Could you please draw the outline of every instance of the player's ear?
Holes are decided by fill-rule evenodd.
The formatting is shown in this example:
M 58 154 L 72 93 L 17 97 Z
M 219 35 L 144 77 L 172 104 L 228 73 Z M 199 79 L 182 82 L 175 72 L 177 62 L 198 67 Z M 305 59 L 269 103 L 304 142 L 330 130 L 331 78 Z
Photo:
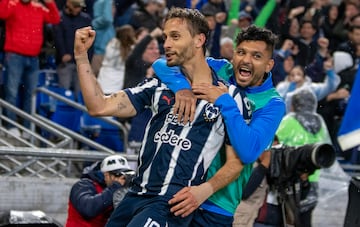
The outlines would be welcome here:
M 267 72 L 265 73 L 269 73 L 272 69 L 274 65 L 274 60 L 272 59 L 270 59 L 267 64 L 266 67 L 265 71 Z

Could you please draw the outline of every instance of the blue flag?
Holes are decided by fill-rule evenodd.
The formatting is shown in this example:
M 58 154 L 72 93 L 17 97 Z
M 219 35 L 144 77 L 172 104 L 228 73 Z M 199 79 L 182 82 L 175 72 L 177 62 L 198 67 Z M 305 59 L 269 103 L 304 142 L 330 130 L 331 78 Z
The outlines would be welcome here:
M 353 148 L 360 145 L 360 104 L 359 100 L 360 92 L 360 65 L 359 65 L 355 79 L 348 102 L 341 124 L 340 128 L 338 132 L 338 141 L 340 146 L 343 151 Z

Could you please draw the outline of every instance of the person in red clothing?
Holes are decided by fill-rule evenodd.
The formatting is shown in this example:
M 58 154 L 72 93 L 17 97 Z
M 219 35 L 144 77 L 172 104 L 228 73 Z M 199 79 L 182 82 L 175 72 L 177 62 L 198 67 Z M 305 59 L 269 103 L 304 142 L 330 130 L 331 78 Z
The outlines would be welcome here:
M 122 200 L 135 173 L 130 167 L 126 159 L 120 155 L 110 155 L 101 162 L 97 162 L 90 166 L 84 168 L 83 173 L 80 180 L 73 185 L 70 193 L 68 205 L 68 215 L 65 227 L 104 227 L 114 207 Z
M 17 101 L 21 101 L 23 105 L 17 106 L 29 113 L 31 110 L 31 99 L 32 93 L 36 87 L 38 82 L 39 59 L 38 59 L 43 41 L 43 29 L 45 23 L 56 24 L 60 23 L 60 17 L 58 8 L 53 0 L 44 0 L 44 4 L 34 0 L 0 0 L 0 19 L 5 20 L 5 42 L 4 46 L 5 56 L 5 63 L 6 71 L 4 80 L 5 100 L 16 107 Z M 19 130 L 9 125 L 10 132 L 16 136 L 20 135 Z M 4 113 L 12 120 L 16 122 L 16 115 L 11 112 Z M 30 123 L 26 120 L 23 125 L 29 128 Z M 23 91 L 19 92 L 20 84 Z M 22 94 L 21 98 L 19 94 Z

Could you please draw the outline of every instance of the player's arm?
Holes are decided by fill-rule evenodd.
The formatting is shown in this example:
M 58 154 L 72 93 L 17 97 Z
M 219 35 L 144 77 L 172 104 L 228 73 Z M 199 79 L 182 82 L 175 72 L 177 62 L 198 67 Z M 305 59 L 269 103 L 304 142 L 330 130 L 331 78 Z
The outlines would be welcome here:
M 240 160 L 231 146 L 226 145 L 226 161 L 224 165 L 217 171 L 215 175 L 206 182 L 198 186 L 185 187 L 174 195 L 172 199 L 168 201 L 170 205 L 173 205 L 170 210 L 177 216 L 186 217 L 196 209 L 207 199 L 213 194 L 227 185 L 239 177 L 240 173 L 243 168 L 243 166 Z
M 136 111 L 129 98 L 124 91 L 120 91 L 110 96 L 105 96 L 95 76 L 92 71 L 87 52 L 93 43 L 95 38 L 95 31 L 90 27 L 85 27 L 77 30 L 75 35 L 74 52 L 81 89 L 84 100 L 90 114 L 94 116 L 107 116 L 128 117 L 136 115 Z

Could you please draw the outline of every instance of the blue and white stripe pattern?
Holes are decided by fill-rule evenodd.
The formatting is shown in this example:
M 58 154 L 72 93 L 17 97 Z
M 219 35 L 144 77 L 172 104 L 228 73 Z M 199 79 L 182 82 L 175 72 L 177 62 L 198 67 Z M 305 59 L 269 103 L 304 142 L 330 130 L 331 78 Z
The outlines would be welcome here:
M 126 92 L 138 113 L 146 106 L 152 109 L 153 115 L 146 128 L 143 143 L 139 155 L 139 160 L 138 175 L 134 180 L 134 185 L 131 190 L 137 194 L 154 195 L 164 195 L 170 197 L 185 186 L 198 185 L 206 180 L 206 171 L 218 151 L 224 142 L 225 132 L 223 121 L 218 108 L 204 100 L 198 100 L 197 105 L 195 119 L 191 124 L 187 123 L 186 125 L 177 122 L 177 115 L 174 115 L 172 111 L 175 100 L 175 94 L 170 90 L 156 78 L 152 78 L 141 84 L 135 88 L 128 88 Z M 213 82 L 217 85 L 218 78 L 213 74 Z

